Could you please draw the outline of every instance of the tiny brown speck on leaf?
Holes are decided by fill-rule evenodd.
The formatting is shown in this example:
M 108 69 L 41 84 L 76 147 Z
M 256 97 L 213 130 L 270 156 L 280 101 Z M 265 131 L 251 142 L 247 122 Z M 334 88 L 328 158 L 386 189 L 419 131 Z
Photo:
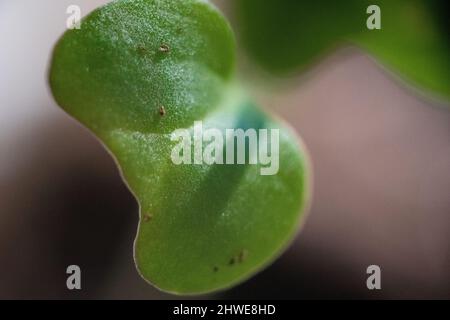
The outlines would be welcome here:
M 162 116 L 164 116 L 166 113 L 165 107 L 163 106 L 162 105 L 159 109 L 159 114 Z
M 242 249 L 239 253 L 230 259 L 229 264 L 231 266 L 235 264 L 236 263 L 241 263 L 245 261 L 247 259 L 248 255 L 248 250 L 244 249 Z
M 153 216 L 151 214 L 147 213 L 145 214 L 144 214 L 143 218 L 144 222 L 150 222 L 148 221 L 152 220 Z
M 144 55 L 147 51 L 148 50 L 144 47 L 146 46 L 140 45 L 137 47 L 137 52 L 142 55 Z
M 248 250 L 243 249 L 243 251 L 242 249 L 238 256 L 238 260 L 240 263 L 246 260 L 246 259 L 248 255 Z
M 159 48 L 159 51 L 164 53 L 168 53 L 170 51 L 170 47 L 166 44 L 161 44 Z

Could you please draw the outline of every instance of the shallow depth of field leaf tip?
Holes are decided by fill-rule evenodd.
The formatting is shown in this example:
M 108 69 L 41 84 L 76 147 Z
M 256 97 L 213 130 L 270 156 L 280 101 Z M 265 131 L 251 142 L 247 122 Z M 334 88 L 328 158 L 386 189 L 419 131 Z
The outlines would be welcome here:
M 421 94 L 447 102 L 450 101 L 450 29 L 449 21 L 450 2 L 446 0 L 348 0 L 344 1 L 328 0 L 231 0 L 236 11 L 238 29 L 242 45 L 253 61 L 271 74 L 281 78 L 301 73 L 339 47 L 352 45 L 369 54 L 388 70 L 393 72 L 409 86 L 418 89 Z M 367 24 L 374 4 L 379 8 L 379 30 L 368 29 Z M 277 50 L 267 50 L 267 43 L 277 43 Z

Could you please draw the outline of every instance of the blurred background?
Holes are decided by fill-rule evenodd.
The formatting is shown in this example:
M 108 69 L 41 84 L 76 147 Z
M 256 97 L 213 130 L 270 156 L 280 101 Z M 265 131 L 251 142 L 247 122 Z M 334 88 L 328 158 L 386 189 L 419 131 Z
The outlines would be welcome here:
M 292 84 L 275 91 L 255 90 L 254 94 L 262 105 L 286 119 L 304 139 L 314 165 L 314 195 L 310 214 L 302 231 L 288 250 L 271 266 L 256 276 L 231 290 L 205 297 L 223 299 L 258 298 L 274 299 L 343 298 L 384 299 L 429 298 L 450 299 L 450 110 L 447 103 L 424 98 L 404 86 L 370 57 L 356 48 L 344 48 L 333 53 Z M 134 266 L 132 247 L 138 220 L 138 206 L 121 179 L 113 160 L 94 137 L 57 107 L 48 90 L 46 74 L 52 47 L 66 27 L 67 7 L 72 4 L 79 5 L 83 15 L 107 1 L 94 0 L 0 0 L 0 299 L 160 299 L 176 297 L 159 292 L 140 278 Z M 82 291 L 69 291 L 66 287 L 66 267 L 72 264 L 80 265 L 82 272 Z M 366 286 L 366 268 L 373 264 L 380 265 L 382 290 L 369 291 Z M 229 14 L 227 1 L 216 1 L 217 5 Z

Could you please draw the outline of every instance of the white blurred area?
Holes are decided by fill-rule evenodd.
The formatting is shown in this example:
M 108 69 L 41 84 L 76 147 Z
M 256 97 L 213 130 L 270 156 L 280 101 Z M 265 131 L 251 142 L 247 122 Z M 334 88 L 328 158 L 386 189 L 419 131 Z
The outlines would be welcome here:
M 61 112 L 55 108 L 54 103 L 50 95 L 47 83 L 47 71 L 50 54 L 56 40 L 66 29 L 66 21 L 69 16 L 66 12 L 69 5 L 79 5 L 83 16 L 98 6 L 107 2 L 106 0 L 86 0 L 82 1 L 70 0 L 0 0 L 0 151 L 0 177 L 4 177 L 15 172 L 11 165 L 17 165 L 17 161 L 24 161 L 25 159 L 18 158 L 14 151 L 15 142 L 32 123 L 47 118 L 51 115 L 61 116 Z
M 352 50 L 335 54 L 317 67 L 294 88 L 260 95 L 261 105 L 275 110 L 301 134 L 310 151 L 315 170 L 314 198 L 309 218 L 293 246 L 268 270 L 224 295 L 228 297 L 299 298 L 346 298 L 450 298 L 450 107 L 424 100 L 395 80 L 365 54 Z M 94 260 L 91 283 L 95 290 L 82 292 L 81 298 L 167 298 L 139 278 L 134 268 L 131 247 L 138 216 L 133 201 L 121 182 L 113 161 L 92 136 L 56 106 L 48 89 L 46 74 L 52 47 L 66 27 L 68 5 L 79 5 L 83 15 L 107 1 L 43 0 L 0 0 L 0 298 L 73 298 L 61 285 L 65 278 L 63 266 L 75 257 Z M 127 203 L 114 217 L 118 230 L 106 225 L 105 237 L 118 238 L 114 253 L 100 251 L 111 245 L 108 241 L 89 257 L 85 252 L 92 244 L 78 244 L 78 238 L 96 239 L 95 231 L 88 229 L 89 215 L 79 203 L 93 201 L 100 209 Z M 382 292 L 370 292 L 365 288 L 366 266 L 378 264 L 382 271 Z M 79 233 L 64 228 L 66 219 L 80 225 L 82 229 Z M 95 195 L 92 199 L 82 191 L 93 181 L 99 181 L 87 192 Z M 127 224 L 120 238 L 114 234 Z M 106 212 L 98 221 L 110 219 Z M 105 276 L 99 285 L 94 278 Z M 73 216 L 64 212 L 74 209 Z M 111 261 L 102 260 L 111 255 Z

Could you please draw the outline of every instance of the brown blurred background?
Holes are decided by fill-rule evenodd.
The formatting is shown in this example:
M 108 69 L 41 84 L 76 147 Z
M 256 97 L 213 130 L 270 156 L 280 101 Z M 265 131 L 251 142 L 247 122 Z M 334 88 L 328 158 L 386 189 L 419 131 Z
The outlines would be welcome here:
M 314 167 L 314 197 L 310 215 L 302 231 L 288 251 L 268 269 L 234 289 L 207 298 L 368 298 L 450 298 L 450 114 L 448 105 L 423 99 L 403 86 L 369 57 L 355 49 L 346 49 L 336 53 L 314 68 L 294 86 L 269 93 L 254 92 L 262 104 L 280 114 L 301 134 L 310 152 Z M 138 217 L 137 204 L 123 183 L 112 159 L 92 135 L 61 111 L 53 102 L 46 83 L 46 70 L 52 45 L 64 30 L 67 18 L 66 9 L 70 4 L 79 4 L 84 15 L 104 1 L 44 0 L 0 0 L 0 180 L 0 299 L 62 298 L 132 299 L 177 298 L 162 293 L 148 285 L 138 276 L 133 263 L 132 248 Z M 369 291 L 366 287 L 366 267 L 372 264 L 380 265 L 382 272 L 382 291 Z M 66 266 L 76 264 L 82 268 L 82 291 L 66 290 Z

